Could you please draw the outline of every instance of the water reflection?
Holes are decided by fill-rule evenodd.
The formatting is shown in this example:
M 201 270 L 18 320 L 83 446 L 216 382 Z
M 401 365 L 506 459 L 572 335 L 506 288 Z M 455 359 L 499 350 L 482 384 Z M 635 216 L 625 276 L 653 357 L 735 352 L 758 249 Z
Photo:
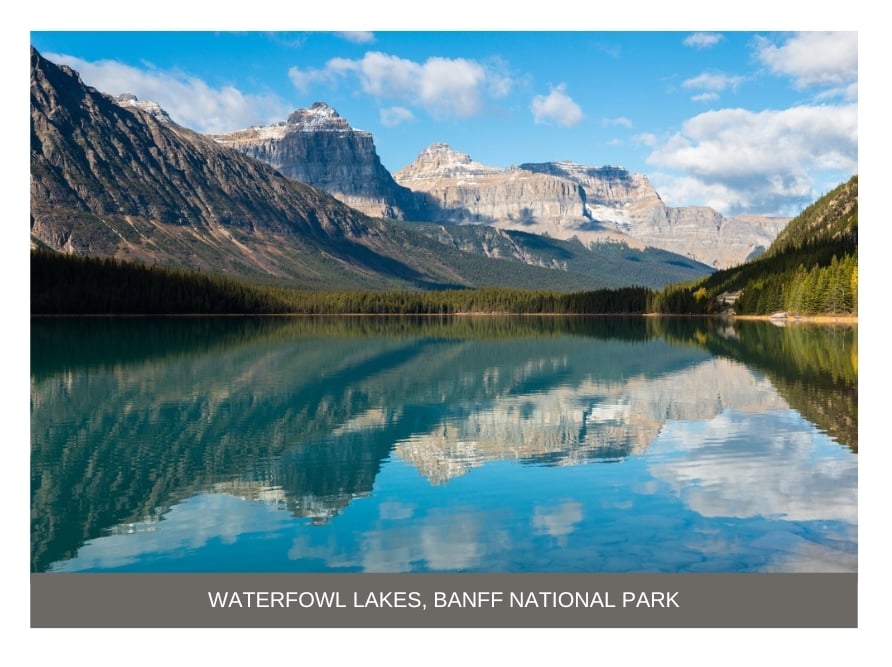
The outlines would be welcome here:
M 422 320 L 359 318 L 32 321 L 32 570 L 241 571 L 359 571 L 478 570 L 501 571 L 851 571 L 857 568 L 857 353 L 853 331 L 720 325 L 710 322 L 559 318 Z

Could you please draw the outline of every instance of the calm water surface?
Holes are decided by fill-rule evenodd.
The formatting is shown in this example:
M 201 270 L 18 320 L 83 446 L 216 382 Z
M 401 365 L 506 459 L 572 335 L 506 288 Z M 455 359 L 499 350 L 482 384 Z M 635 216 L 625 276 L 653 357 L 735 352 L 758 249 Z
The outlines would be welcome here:
M 386 319 L 364 318 L 137 318 L 31 320 L 31 571 L 232 572 L 344 571 L 655 572 L 851 572 L 857 570 L 857 329 L 800 326 L 783 329 L 762 323 L 722 325 L 712 321 L 530 318 Z

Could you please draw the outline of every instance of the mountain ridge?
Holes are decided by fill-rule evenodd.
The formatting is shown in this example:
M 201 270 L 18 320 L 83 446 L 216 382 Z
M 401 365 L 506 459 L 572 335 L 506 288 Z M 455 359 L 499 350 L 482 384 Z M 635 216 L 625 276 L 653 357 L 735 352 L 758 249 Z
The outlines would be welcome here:
M 136 107 L 119 105 L 113 98 L 84 85 L 72 69 L 55 66 L 32 49 L 31 100 L 31 236 L 53 249 L 78 254 L 106 256 L 247 275 L 302 279 L 310 284 L 328 274 L 359 286 L 378 273 L 384 276 L 371 284 L 449 283 L 449 267 L 439 267 L 439 273 L 404 263 L 398 245 L 386 238 L 386 225 L 338 202 L 319 189 L 285 178 L 267 165 L 215 144 L 196 132 L 164 122 Z
M 481 223 L 507 229 L 516 229 L 567 239 L 575 237 L 587 244 L 618 241 L 640 249 L 651 247 L 672 252 L 716 268 L 723 268 L 737 264 L 764 251 L 789 219 L 754 215 L 729 219 L 707 206 L 670 207 L 666 205 L 647 177 L 614 165 L 596 167 L 565 161 L 526 163 L 501 169 L 480 164 L 445 144 L 436 143 L 422 150 L 414 162 L 393 174 L 397 182 L 427 196 L 429 210 L 438 211 L 436 222 Z
M 504 168 L 485 165 L 440 141 L 423 148 L 413 162 L 391 174 L 382 165 L 370 132 L 354 129 L 325 102 L 316 102 L 310 109 L 296 109 L 286 121 L 209 137 L 274 166 L 286 175 L 319 187 L 342 201 L 370 215 L 394 219 L 449 224 L 472 224 L 524 231 L 566 240 L 574 238 L 588 245 L 614 241 L 641 250 L 651 247 L 676 253 L 715 268 L 726 268 L 762 253 L 789 219 L 755 215 L 729 218 L 706 206 L 667 207 L 647 177 L 614 165 L 596 167 L 565 161 L 514 165 Z
M 606 286 L 588 274 L 543 267 L 532 247 L 518 256 L 496 258 L 469 253 L 393 221 L 366 216 L 320 189 L 287 177 L 269 165 L 164 118 L 150 103 L 134 104 L 133 97 L 115 98 L 84 85 L 76 71 L 50 63 L 31 48 L 31 244 L 63 252 L 210 271 L 310 289 L 428 289 L 504 285 L 566 290 L 597 289 Z M 645 281 L 647 287 L 707 273 L 709 268 L 661 257 L 660 274 Z M 625 260 L 628 268 L 640 264 L 640 256 Z M 325 122 L 340 124 L 333 113 L 325 113 Z M 596 253 L 585 251 L 593 264 L 600 261 Z M 549 245 L 548 239 L 533 239 L 538 246 Z

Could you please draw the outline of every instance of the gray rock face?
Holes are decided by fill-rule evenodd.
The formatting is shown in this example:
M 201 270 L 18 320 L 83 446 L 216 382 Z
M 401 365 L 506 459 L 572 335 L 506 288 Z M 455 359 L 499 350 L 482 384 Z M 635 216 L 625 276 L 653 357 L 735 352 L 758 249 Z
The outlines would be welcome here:
M 733 266 L 765 250 L 788 220 L 756 217 L 729 219 L 708 207 L 667 207 L 646 177 L 616 166 L 592 167 L 569 162 L 528 163 L 506 169 L 485 166 L 443 144 L 433 144 L 424 150 L 412 164 L 393 175 L 398 183 L 426 196 L 431 219 L 442 222 L 486 224 L 567 239 L 575 237 L 586 244 L 618 239 L 637 249 L 650 246 L 676 253 L 717 268 Z
M 520 164 L 520 168 L 531 172 L 550 175 L 556 177 L 566 179 L 578 184 L 583 188 L 586 201 L 590 207 L 629 208 L 643 208 L 662 204 L 660 196 L 652 186 L 646 176 L 629 172 L 622 167 L 614 166 L 592 167 L 564 161 Z
M 726 218 L 710 207 L 677 207 L 655 206 L 630 214 L 628 233 L 648 245 L 658 247 L 693 258 L 720 269 L 737 265 L 764 252 L 789 219 L 747 218 Z
M 416 199 L 412 193 L 396 184 L 390 174 L 382 165 L 376 151 L 372 136 L 369 132 L 354 129 L 332 108 L 322 102 L 317 102 L 311 108 L 295 110 L 285 122 L 264 126 L 253 127 L 223 135 L 211 135 L 219 144 L 234 148 L 272 166 L 284 175 L 324 190 L 344 203 L 370 216 L 397 219 L 416 217 L 415 206 Z
M 396 181 L 409 189 L 425 194 L 428 200 L 428 219 L 432 221 L 483 224 L 517 228 L 542 234 L 542 225 L 552 228 L 579 228 L 590 222 L 585 209 L 579 186 L 571 181 L 514 167 L 503 169 L 486 166 L 473 161 L 467 154 L 454 151 L 446 144 L 438 143 L 430 146 L 421 153 L 413 164 L 394 174 Z

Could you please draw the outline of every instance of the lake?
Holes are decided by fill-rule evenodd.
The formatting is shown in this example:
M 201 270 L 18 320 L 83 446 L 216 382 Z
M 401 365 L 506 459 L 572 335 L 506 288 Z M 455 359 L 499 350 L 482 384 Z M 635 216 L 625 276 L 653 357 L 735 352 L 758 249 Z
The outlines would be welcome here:
M 857 328 L 653 318 L 515 318 L 234 317 L 228 318 L 31 318 L 31 571 L 41 572 L 856 572 L 858 551 Z

